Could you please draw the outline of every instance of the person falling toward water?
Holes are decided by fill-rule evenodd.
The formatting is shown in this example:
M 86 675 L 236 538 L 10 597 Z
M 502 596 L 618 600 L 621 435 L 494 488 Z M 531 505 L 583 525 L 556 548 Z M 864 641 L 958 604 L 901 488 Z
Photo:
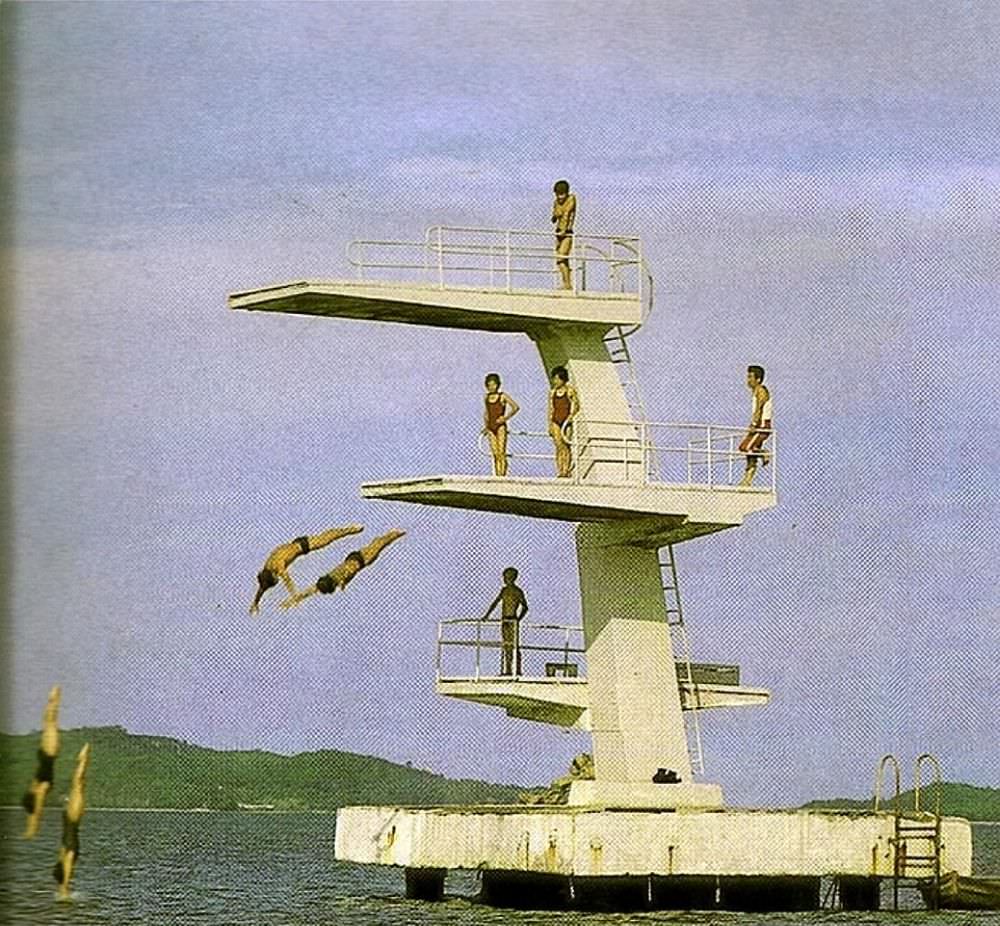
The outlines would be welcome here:
M 288 572 L 289 567 L 298 557 L 326 546 L 341 538 L 354 534 L 360 533 L 364 528 L 360 525 L 355 524 L 340 528 L 334 528 L 313 536 L 302 536 L 275 548 L 269 555 L 258 577 L 258 589 L 250 608 L 250 614 L 258 613 L 261 599 L 269 589 L 277 585 L 279 579 L 283 582 L 290 596 L 295 596 L 297 590 Z
M 569 383 L 569 374 L 564 366 L 555 366 L 551 372 L 551 384 L 548 406 L 549 433 L 555 448 L 556 475 L 560 478 L 568 478 L 572 472 L 572 452 L 567 437 L 572 421 L 579 411 L 579 400 L 576 390 Z
M 576 197 L 571 193 L 568 181 L 559 179 L 553 186 L 554 198 L 551 219 L 555 226 L 556 245 L 555 249 L 557 257 L 556 264 L 560 274 L 562 288 L 566 290 L 572 289 L 571 269 L 568 258 L 573 246 L 573 229 L 577 205 Z
M 22 805 L 28 814 L 24 836 L 32 839 L 37 833 L 46 799 L 54 781 L 54 766 L 59 750 L 58 714 L 61 697 L 61 688 L 57 685 L 50 690 L 47 703 L 43 715 L 43 723 L 37 755 L 37 764 L 32 781 L 22 799 Z
M 483 432 L 488 438 L 493 459 L 493 471 L 495 476 L 506 476 L 508 469 L 507 444 L 508 432 L 507 422 L 520 410 L 518 404 L 508 395 L 501 391 L 500 375 L 490 372 L 485 378 L 485 388 L 486 388 Z
M 358 550 L 348 553 L 343 562 L 328 573 L 320 577 L 312 586 L 291 595 L 280 606 L 286 609 L 293 607 L 315 594 L 330 594 L 339 589 L 344 590 L 351 580 L 364 568 L 371 565 L 386 547 L 406 534 L 404 530 L 391 530 Z
M 762 451 L 763 445 L 771 435 L 773 412 L 769 389 L 763 385 L 765 374 L 764 368 L 758 365 L 750 365 L 747 369 L 746 383 L 752 394 L 752 410 L 749 430 L 739 446 L 740 452 L 747 453 L 745 471 L 740 483 L 740 487 L 749 487 L 756 473 L 758 462 L 762 462 L 766 466 L 770 461 L 770 454 Z
M 70 790 L 63 813 L 63 828 L 58 858 L 53 869 L 53 876 L 59 884 L 59 897 L 69 898 L 69 887 L 76 862 L 80 855 L 79 832 L 80 822 L 85 809 L 84 791 L 86 774 L 90 757 L 90 743 L 85 743 L 78 755 L 70 786 Z
M 504 586 L 481 620 L 487 621 L 497 605 L 501 604 L 501 658 L 500 675 L 521 675 L 521 655 L 519 639 L 519 623 L 528 612 L 528 604 L 522 589 L 515 584 L 518 577 L 518 570 L 513 567 L 507 567 L 502 574 Z

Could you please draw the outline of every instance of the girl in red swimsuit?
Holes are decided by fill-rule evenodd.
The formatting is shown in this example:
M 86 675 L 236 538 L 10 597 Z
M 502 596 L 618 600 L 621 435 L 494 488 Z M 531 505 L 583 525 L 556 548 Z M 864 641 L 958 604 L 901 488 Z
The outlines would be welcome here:
M 508 395 L 501 391 L 501 380 L 497 373 L 489 373 L 485 378 L 485 388 L 486 388 L 483 432 L 489 441 L 493 459 L 493 472 L 495 476 L 506 476 L 508 468 L 507 452 L 508 422 L 519 410 L 517 403 Z
M 551 370 L 552 389 L 549 394 L 549 433 L 555 447 L 555 460 L 557 477 L 566 478 L 572 474 L 572 451 L 567 439 L 568 425 L 579 412 L 579 402 L 576 390 L 568 383 L 569 375 L 565 367 L 557 366 Z

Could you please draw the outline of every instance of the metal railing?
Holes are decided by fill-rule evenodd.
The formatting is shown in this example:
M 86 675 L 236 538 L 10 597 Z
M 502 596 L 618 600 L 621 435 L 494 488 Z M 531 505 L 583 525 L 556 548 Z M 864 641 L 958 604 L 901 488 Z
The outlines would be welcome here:
M 757 458 L 757 468 L 752 487 L 777 492 L 777 435 L 774 429 L 755 429 L 768 435 L 765 445 L 751 454 L 738 448 L 748 433 L 748 427 L 682 422 L 649 422 L 588 419 L 577 415 L 571 427 L 564 427 L 563 433 L 572 450 L 573 467 L 570 481 L 577 483 L 671 484 L 703 488 L 716 488 L 737 485 L 742 477 L 748 455 Z M 551 436 L 541 431 L 509 430 L 508 435 L 508 454 L 510 476 L 553 475 L 554 450 Z M 484 434 L 479 434 L 478 444 L 479 452 L 490 458 L 491 452 Z M 548 461 L 549 467 L 543 467 L 539 461 Z
M 453 618 L 439 621 L 436 654 L 437 679 L 477 680 L 510 677 L 501 675 L 503 645 L 500 619 Z M 520 663 L 520 678 L 546 678 L 583 681 L 585 675 L 583 661 L 583 628 L 577 625 L 533 623 L 522 620 L 519 624 L 518 652 L 514 653 L 515 666 Z
M 436 225 L 426 229 L 423 241 L 381 240 L 354 240 L 348 245 L 347 258 L 359 280 L 417 281 L 443 288 L 489 287 L 508 291 L 560 288 L 557 262 L 569 261 L 574 293 L 615 293 L 642 301 L 644 319 L 652 307 L 652 279 L 642 255 L 640 237 L 600 234 L 574 234 L 568 255 L 556 254 L 554 232 L 517 229 L 499 229 Z

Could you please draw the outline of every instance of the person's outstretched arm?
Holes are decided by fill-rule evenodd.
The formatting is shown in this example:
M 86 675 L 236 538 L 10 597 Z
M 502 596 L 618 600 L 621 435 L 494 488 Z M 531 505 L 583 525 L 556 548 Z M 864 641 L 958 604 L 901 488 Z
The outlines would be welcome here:
M 296 606 L 308 598 L 316 594 L 318 590 L 314 584 L 305 589 L 295 593 L 280 603 L 279 607 L 286 610 Z
M 490 616 L 496 607 L 500 602 L 502 597 L 502 593 L 497 596 L 481 619 L 484 621 L 488 620 Z

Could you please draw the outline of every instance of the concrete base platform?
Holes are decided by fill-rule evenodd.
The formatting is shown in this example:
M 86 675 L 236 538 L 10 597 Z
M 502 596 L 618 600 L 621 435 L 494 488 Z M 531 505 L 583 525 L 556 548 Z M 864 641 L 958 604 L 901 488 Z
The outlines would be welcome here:
M 501 906 L 561 907 L 768 910 L 812 909 L 818 906 L 820 878 L 837 879 L 846 910 L 878 907 L 878 880 L 894 875 L 894 815 L 887 813 L 785 810 L 654 811 L 614 810 L 565 806 L 545 807 L 500 806 L 435 808 L 351 807 L 338 811 L 336 834 L 337 859 L 426 870 L 426 879 L 412 873 L 408 879 L 415 895 L 434 896 L 436 879 L 446 870 L 465 869 L 483 871 L 483 901 Z M 971 826 L 965 819 L 942 819 L 942 869 L 970 874 L 972 862 Z

